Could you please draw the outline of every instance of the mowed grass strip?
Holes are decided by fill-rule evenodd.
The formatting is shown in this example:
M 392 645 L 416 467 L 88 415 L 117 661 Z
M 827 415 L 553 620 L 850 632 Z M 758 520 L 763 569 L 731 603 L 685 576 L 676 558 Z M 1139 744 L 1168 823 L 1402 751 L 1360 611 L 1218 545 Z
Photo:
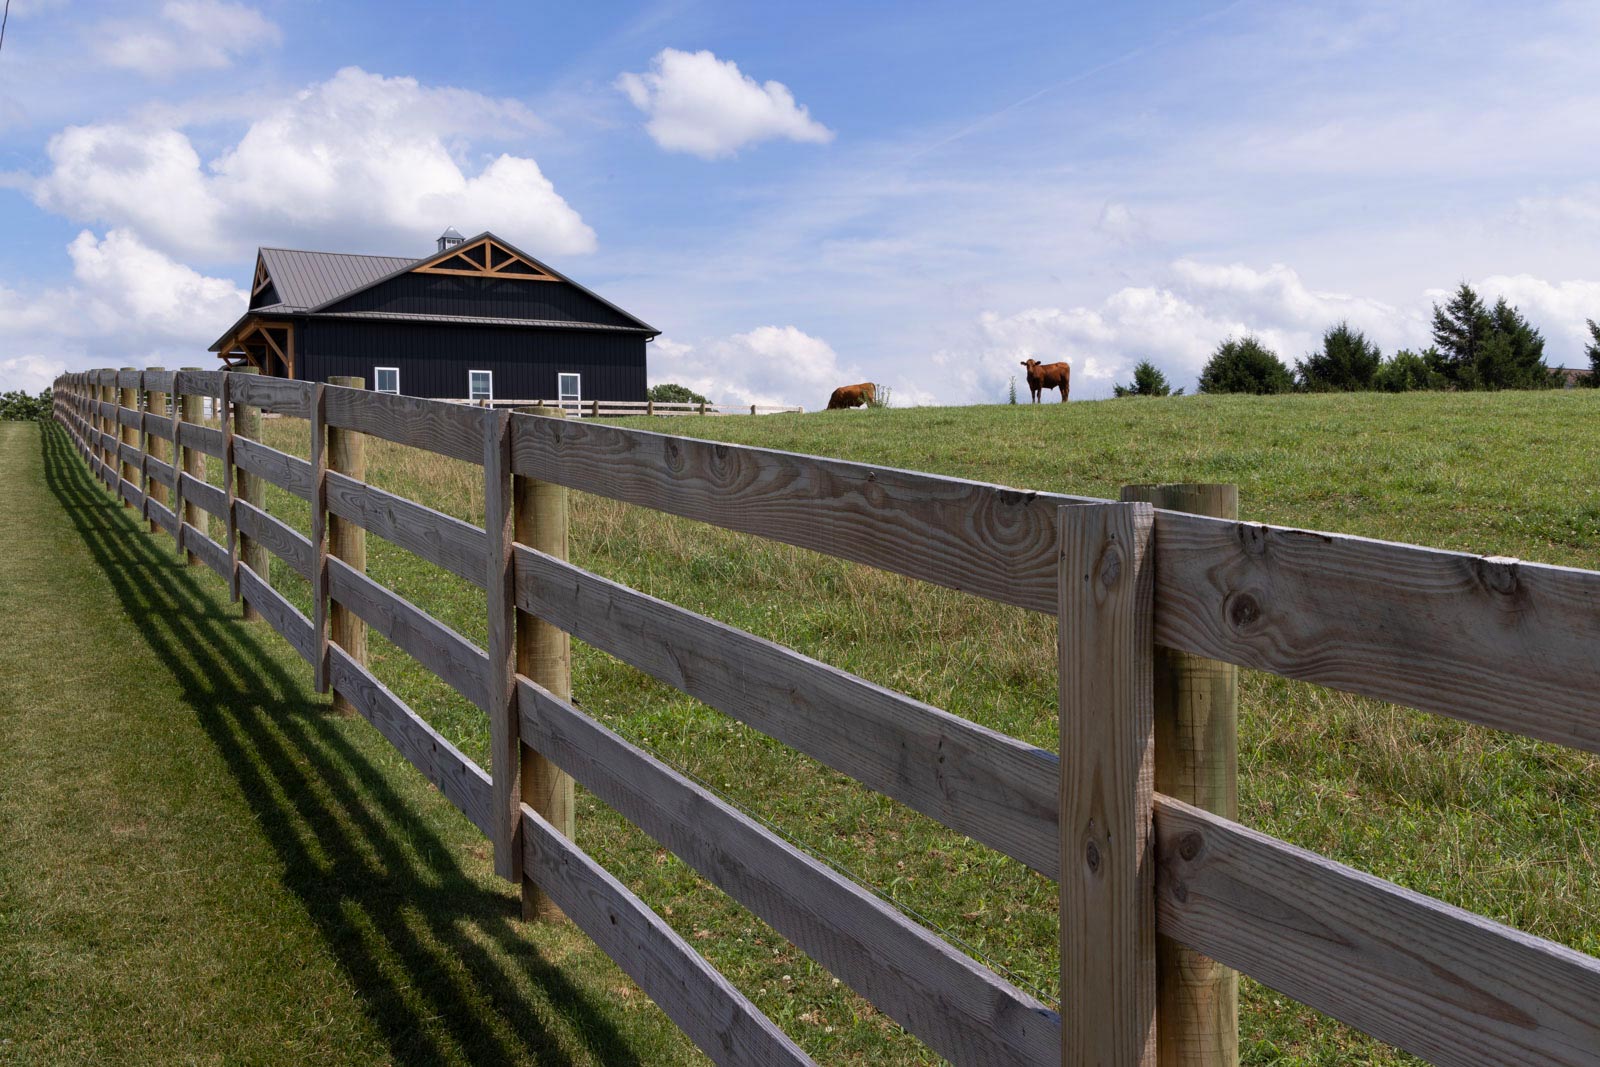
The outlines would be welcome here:
M 180 565 L 168 536 L 153 537 L 91 477 L 61 430 L 0 422 L 0 876 L 0 1064 L 126 1063 L 637 1064 L 701 1062 L 701 1056 L 625 976 L 573 927 L 523 925 L 514 891 L 491 875 L 484 839 L 361 719 L 336 717 L 309 689 L 307 667 L 264 624 L 246 625 L 211 572 Z
M 1242 518 L 1600 569 L 1600 393 L 1576 392 L 1145 399 L 1062 405 L 836 412 L 753 418 L 624 420 L 630 426 L 975 478 L 1027 488 L 1116 497 L 1123 483 L 1226 480 L 1240 484 Z M 1240 813 L 1247 824 L 1579 950 L 1600 955 L 1600 761 L 1586 755 L 1248 671 L 1242 681 Z M 1043 747 L 1056 747 L 1055 621 L 796 549 L 580 494 L 572 495 L 573 559 L 583 567 L 769 638 Z M 1049 997 L 1057 986 L 1055 885 L 587 647 L 575 648 L 575 693 L 583 708 L 725 794 Z M 915 1063 L 931 1057 L 760 923 L 580 791 L 579 842 L 658 908 L 740 986 L 820 1057 Z M 1409 1059 L 1247 982 L 1242 1021 L 1247 1063 L 1409 1063 Z M 483 521 L 480 469 L 372 440 L 370 481 L 471 522 Z M 482 594 L 376 538 L 369 539 L 370 573 L 481 643 Z M 477 759 L 488 742 L 482 717 L 401 653 L 375 641 L 377 672 Z M 304 456 L 306 423 L 268 419 L 269 444 Z M 273 509 L 303 517 L 303 504 L 276 493 Z

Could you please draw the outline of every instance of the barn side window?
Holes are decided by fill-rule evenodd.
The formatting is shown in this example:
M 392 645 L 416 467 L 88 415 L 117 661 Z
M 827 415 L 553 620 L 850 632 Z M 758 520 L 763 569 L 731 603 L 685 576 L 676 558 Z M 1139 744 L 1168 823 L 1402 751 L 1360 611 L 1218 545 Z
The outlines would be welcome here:
M 399 394 L 400 390 L 399 381 L 399 369 L 394 367 L 374 367 L 374 391 L 382 393 Z
M 559 373 L 558 378 L 558 402 L 563 405 L 581 403 L 581 376 L 577 373 Z
M 469 370 L 469 399 L 475 402 L 481 400 L 493 400 L 493 393 L 492 372 L 487 370 Z

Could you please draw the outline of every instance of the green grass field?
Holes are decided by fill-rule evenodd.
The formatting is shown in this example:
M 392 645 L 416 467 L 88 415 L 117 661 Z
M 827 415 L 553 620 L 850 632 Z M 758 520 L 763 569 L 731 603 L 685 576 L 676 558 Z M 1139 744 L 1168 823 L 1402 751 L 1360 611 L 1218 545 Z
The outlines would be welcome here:
M 1195 398 L 958 409 L 882 410 L 752 418 L 654 420 L 646 428 L 947 473 L 1030 488 L 1114 497 L 1122 483 L 1225 480 L 1240 484 L 1242 517 L 1600 569 L 1600 393 L 1575 393 Z M 1443 899 L 1600 955 L 1600 760 L 1307 685 L 1246 673 L 1241 682 L 1241 819 L 1250 825 Z M 573 559 L 595 571 L 754 632 L 1043 747 L 1055 747 L 1054 620 L 808 553 L 599 499 L 573 496 Z M 585 709 L 871 885 L 1048 1000 L 1055 995 L 1055 890 L 1053 884 L 644 677 L 595 650 L 575 648 L 575 697 Z M 580 791 L 578 838 L 821 1060 L 925 1063 L 928 1053 L 760 923 Z M 1245 984 L 1241 1023 L 1246 1063 L 1407 1063 L 1407 1059 L 1249 982 Z M 481 471 L 374 441 L 369 448 L 370 481 L 471 521 L 481 521 Z M 480 643 L 484 640 L 483 596 L 465 583 L 372 538 L 371 574 Z M 477 760 L 487 758 L 483 717 L 398 651 L 374 638 L 375 672 Z M 305 455 L 305 423 L 269 419 L 269 444 Z M 381 745 L 361 723 L 310 715 L 311 722 L 364 742 L 376 761 Z M 303 692 L 306 670 L 258 627 L 245 632 L 268 648 Z M 389 789 L 420 793 L 415 778 L 391 756 L 380 764 Z M 268 505 L 304 530 L 305 505 L 273 492 Z M 505 898 L 484 876 L 481 855 L 473 857 L 471 893 Z M 273 581 L 303 604 L 305 584 L 279 566 Z M 214 597 L 221 583 L 191 573 L 175 577 Z M 338 967 L 355 998 L 366 996 L 361 972 Z M 645 1008 L 626 1015 L 641 1029 L 666 1026 Z M 408 820 L 386 808 L 380 819 L 399 833 Z M 272 884 L 280 890 L 298 876 L 289 863 Z

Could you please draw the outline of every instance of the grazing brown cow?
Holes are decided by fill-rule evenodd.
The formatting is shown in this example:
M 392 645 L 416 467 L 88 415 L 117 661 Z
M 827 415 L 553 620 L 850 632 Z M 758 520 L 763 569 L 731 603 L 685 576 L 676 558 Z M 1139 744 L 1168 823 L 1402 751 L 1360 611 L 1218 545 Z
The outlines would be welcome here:
M 865 405 L 870 406 L 876 399 L 875 383 L 868 383 L 837 387 L 831 395 L 827 405 L 828 410 L 853 408 Z
M 1066 362 L 1059 362 L 1051 364 L 1043 364 L 1031 358 L 1020 363 L 1026 368 L 1026 375 L 1031 394 L 1032 403 L 1042 403 L 1042 391 L 1046 389 L 1059 388 L 1061 392 L 1061 401 L 1066 402 L 1069 396 L 1070 382 L 1070 364 Z

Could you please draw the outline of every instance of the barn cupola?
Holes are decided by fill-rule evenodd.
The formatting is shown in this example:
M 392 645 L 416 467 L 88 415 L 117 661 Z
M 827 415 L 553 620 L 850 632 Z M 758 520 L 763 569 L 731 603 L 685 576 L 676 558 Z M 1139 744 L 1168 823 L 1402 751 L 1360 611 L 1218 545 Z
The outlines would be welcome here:
M 466 238 L 451 225 L 437 238 L 437 248 L 440 253 L 450 248 L 462 244 Z

